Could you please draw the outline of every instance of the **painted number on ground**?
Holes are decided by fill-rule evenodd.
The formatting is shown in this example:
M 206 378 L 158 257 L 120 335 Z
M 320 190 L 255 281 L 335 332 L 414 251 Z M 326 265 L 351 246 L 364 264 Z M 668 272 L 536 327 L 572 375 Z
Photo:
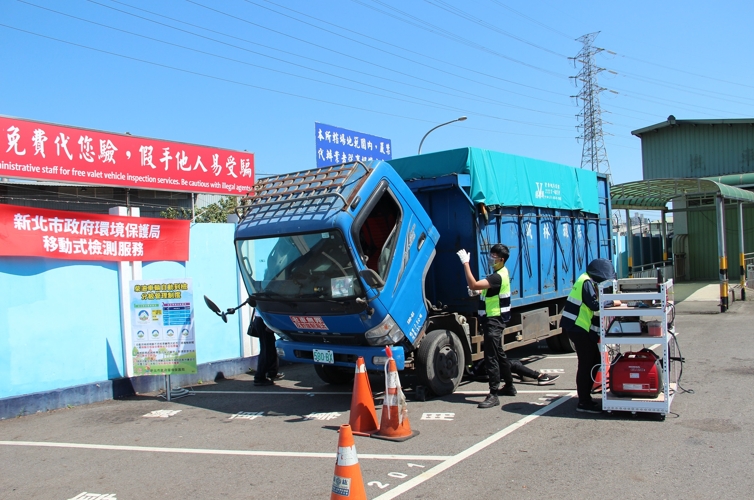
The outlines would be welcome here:
M 264 415 L 264 412 L 239 412 L 234 414 L 229 417 L 230 420 L 234 419 L 238 419 L 253 420 Z
M 68 500 L 117 500 L 115 493 L 105 494 L 83 492 L 78 495 Z
M 389 486 L 389 483 L 384 484 L 378 481 L 371 481 L 366 484 L 369 486 L 376 486 L 381 489 L 384 489 Z
M 304 416 L 304 420 L 331 420 L 339 418 L 342 414 L 335 412 L 329 412 L 325 413 L 314 413 Z
M 432 420 L 451 421 L 454 419 L 455 413 L 423 413 L 420 420 Z
M 156 410 L 142 416 L 148 418 L 167 418 L 175 415 L 182 410 Z M 88 499 L 88 497 L 83 497 L 86 498 Z
M 545 397 L 538 398 L 539 401 L 543 401 L 540 403 L 533 403 L 533 404 L 541 406 L 546 406 L 550 404 L 553 400 L 559 399 L 562 395 L 558 394 L 546 394 Z

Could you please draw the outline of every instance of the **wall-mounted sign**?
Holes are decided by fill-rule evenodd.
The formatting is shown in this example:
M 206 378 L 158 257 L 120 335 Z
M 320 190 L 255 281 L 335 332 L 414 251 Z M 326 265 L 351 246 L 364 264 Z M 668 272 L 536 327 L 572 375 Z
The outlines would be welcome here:
M 196 349 L 195 342 L 192 280 L 188 278 L 170 280 L 141 280 L 129 282 L 131 315 L 133 368 L 135 376 L 146 375 L 190 374 L 196 373 Z
M 391 140 L 315 122 L 315 131 L 317 155 L 317 167 L 322 167 L 355 161 L 388 160 L 392 159 L 392 147 Z
M 250 153 L 93 130 L 0 116 L 0 177 L 4 177 L 106 186 L 201 193 L 245 194 L 251 190 L 254 183 L 254 155 Z
M 0 204 L 0 256 L 25 256 L 75 260 L 103 261 L 187 261 L 189 257 L 189 237 L 190 221 L 118 216 L 54 210 Z

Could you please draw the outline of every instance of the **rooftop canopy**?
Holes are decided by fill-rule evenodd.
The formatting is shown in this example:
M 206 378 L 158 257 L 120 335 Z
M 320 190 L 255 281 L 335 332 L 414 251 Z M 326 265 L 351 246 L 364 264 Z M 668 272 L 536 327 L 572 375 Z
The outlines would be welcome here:
M 679 126 L 683 125 L 702 126 L 729 125 L 727 126 L 738 125 L 747 125 L 754 126 L 754 119 L 749 118 L 745 119 L 712 119 L 690 120 L 678 120 L 671 114 L 666 121 L 662 122 L 646 127 L 632 131 L 631 134 L 639 137 L 650 132 L 656 132 L 663 128 Z
M 673 198 L 681 196 L 721 195 L 723 198 L 743 202 L 754 203 L 754 193 L 746 190 L 704 178 L 690 178 L 686 179 L 658 179 L 637 181 L 611 186 L 611 201 L 613 209 L 665 210 L 668 202 Z

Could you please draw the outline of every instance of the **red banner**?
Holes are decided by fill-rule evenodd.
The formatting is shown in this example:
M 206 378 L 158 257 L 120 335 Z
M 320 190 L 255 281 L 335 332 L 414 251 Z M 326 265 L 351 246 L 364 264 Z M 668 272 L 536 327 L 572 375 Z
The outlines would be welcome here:
M 189 221 L 179 220 L 116 216 L 42 209 L 0 204 L 0 256 L 26 256 L 76 260 L 103 261 L 187 261 L 189 257 Z
M 0 177 L 55 181 L 80 184 L 201 193 L 244 194 L 251 191 L 254 181 L 254 157 L 252 153 L 235 151 L 64 126 L 0 116 Z

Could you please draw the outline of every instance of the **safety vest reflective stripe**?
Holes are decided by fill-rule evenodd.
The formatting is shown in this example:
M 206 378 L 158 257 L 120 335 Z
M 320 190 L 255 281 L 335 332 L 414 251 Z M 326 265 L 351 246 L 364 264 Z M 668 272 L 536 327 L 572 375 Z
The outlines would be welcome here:
M 574 321 L 575 323 L 577 316 L 577 315 L 571 313 L 565 310 L 562 312 L 562 316 L 565 317 L 566 317 Z
M 571 320 L 577 326 L 586 331 L 591 331 L 591 321 L 594 315 L 593 311 L 582 302 L 582 292 L 584 283 L 591 278 L 584 272 L 575 282 L 567 300 L 562 316 Z
M 508 314 L 511 310 L 510 301 L 510 280 L 507 268 L 503 267 L 496 272 L 501 278 L 501 284 L 499 293 L 495 296 L 490 297 L 486 296 L 486 290 L 482 291 L 482 296 L 485 306 L 485 315 L 488 317 L 496 317 Z M 505 321 L 509 320 L 504 318 Z

